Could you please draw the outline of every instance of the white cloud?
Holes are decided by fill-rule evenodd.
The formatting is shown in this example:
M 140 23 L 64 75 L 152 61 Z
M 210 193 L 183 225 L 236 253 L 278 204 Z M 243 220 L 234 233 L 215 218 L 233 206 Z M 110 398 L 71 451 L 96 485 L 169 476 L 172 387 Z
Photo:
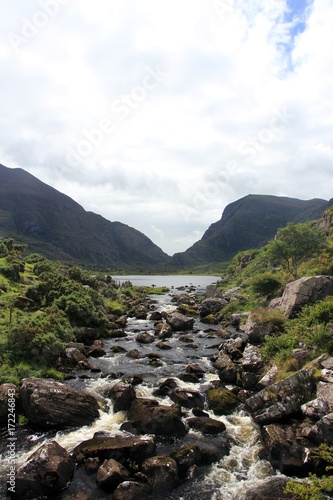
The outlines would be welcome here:
M 88 210 L 92 210 L 111 220 L 119 220 L 140 230 L 170 254 L 186 249 L 200 237 L 208 226 L 219 218 L 226 204 L 250 193 L 281 194 L 301 198 L 321 197 L 327 199 L 332 198 L 332 143 L 333 99 L 331 88 L 333 73 L 333 6 L 330 0 L 314 0 L 304 12 L 289 12 L 291 3 L 286 0 L 251 1 L 237 0 L 126 0 L 38 0 L 13 0 L 3 4 L 0 25 L 1 131 L 0 162 L 11 167 L 20 166 L 73 198 Z M 294 29 L 304 17 L 304 30 L 296 36 Z

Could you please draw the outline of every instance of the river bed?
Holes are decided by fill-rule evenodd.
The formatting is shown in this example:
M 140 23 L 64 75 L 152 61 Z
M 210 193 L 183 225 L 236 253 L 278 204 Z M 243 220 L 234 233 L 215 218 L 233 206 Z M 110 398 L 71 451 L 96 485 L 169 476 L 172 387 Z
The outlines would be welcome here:
M 186 332 L 187 340 L 182 339 L 182 335 L 176 333 L 168 341 L 172 349 L 161 351 L 155 344 L 140 344 L 134 339 L 139 331 L 153 331 L 153 321 L 130 318 L 125 328 L 127 337 L 104 341 L 105 356 L 90 361 L 101 368 L 101 373 L 91 374 L 91 378 L 77 377 L 65 382 L 73 387 L 87 390 L 95 395 L 104 396 L 106 390 L 124 377 L 140 376 L 144 382 L 136 386 L 136 397 L 153 398 L 165 405 L 174 403 L 167 396 L 159 397 L 152 394 L 160 382 L 170 377 L 174 377 L 179 386 L 192 389 L 200 392 L 205 385 L 218 377 L 209 359 L 222 341 L 213 334 L 219 326 L 203 324 L 197 318 L 192 331 Z M 268 477 L 275 474 L 268 462 L 259 458 L 259 452 L 261 448 L 259 430 L 247 414 L 237 412 L 229 416 L 216 416 L 210 409 L 204 408 L 210 417 L 222 421 L 233 441 L 229 455 L 204 469 L 204 475 L 199 475 L 195 482 L 185 483 L 173 491 L 172 495 L 167 497 L 173 500 L 245 500 L 249 489 L 259 484 Z M 100 417 L 91 425 L 68 431 L 55 432 L 51 431 L 43 432 L 28 428 L 18 430 L 17 465 L 23 463 L 31 453 L 43 443 L 53 438 L 70 453 L 77 444 L 92 437 L 97 432 L 107 432 L 112 435 L 124 435 L 120 428 L 127 415 L 123 412 L 113 413 L 112 401 L 108 400 L 109 412 L 100 412 Z M 194 276 L 179 277 L 174 281 L 160 277 L 161 281 L 149 276 L 152 285 L 169 287 L 173 293 L 153 297 L 155 310 L 171 312 L 177 307 L 170 302 L 175 289 L 179 287 L 195 288 L 195 292 L 203 291 L 208 284 L 216 281 L 217 277 L 205 277 L 194 285 Z M 191 363 L 197 363 L 207 371 L 200 383 L 186 383 L 176 377 Z M 64 500 L 71 494 L 75 495 L 82 477 L 74 477 L 70 487 L 57 498 Z M 125 354 L 132 349 L 137 349 L 141 356 L 137 359 L 131 359 Z M 0 463 L 3 478 L 6 470 L 6 462 L 3 457 Z M 105 499 L 109 496 L 101 491 L 94 499 Z M 189 434 L 200 440 L 200 433 L 190 429 Z M 6 498 L 5 488 L 1 487 L 0 498 Z M 115 352 L 115 347 L 124 349 L 123 353 Z M 139 283 L 127 276 L 134 285 Z M 89 491 L 89 480 L 85 486 Z M 185 410 L 189 416 L 192 410 Z

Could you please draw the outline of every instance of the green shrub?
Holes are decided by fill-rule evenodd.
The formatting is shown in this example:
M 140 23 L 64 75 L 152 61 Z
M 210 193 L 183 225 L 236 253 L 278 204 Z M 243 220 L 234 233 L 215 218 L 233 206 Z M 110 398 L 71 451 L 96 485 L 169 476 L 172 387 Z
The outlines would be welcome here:
M 7 348 L 10 358 L 15 362 L 28 360 L 33 363 L 40 366 L 51 366 L 55 364 L 60 354 L 65 347 L 66 343 L 74 339 L 72 328 L 64 312 L 59 309 L 55 305 L 44 311 L 28 315 L 17 321 L 15 325 L 9 330 Z
M 125 312 L 127 308 L 126 304 L 125 304 L 119 300 L 113 300 L 109 302 L 108 301 L 108 306 L 111 313 L 117 316 L 120 316 L 125 313 Z
M 250 283 L 251 288 L 253 292 L 257 295 L 262 296 L 267 296 L 272 295 L 282 286 L 281 280 L 274 275 L 270 273 L 264 273 L 253 278 Z
M 15 282 L 19 282 L 21 278 L 20 273 L 22 269 L 21 264 L 19 260 L 13 260 L 9 262 L 8 263 L 8 259 L 6 265 L 2 266 L 0 269 L 0 273 L 5 277 Z
M 300 342 L 305 344 L 312 350 L 308 353 L 319 355 L 326 352 L 330 353 L 333 348 L 333 339 L 331 334 L 328 330 L 327 326 L 333 319 L 333 298 L 329 297 L 321 301 L 304 307 L 298 317 L 285 322 L 284 327 L 285 332 L 278 336 L 274 336 L 266 337 L 265 343 L 262 347 L 262 353 L 265 359 L 269 360 L 273 358 L 277 361 L 282 361 L 292 357 L 292 350 L 298 347 Z M 257 315 L 260 319 L 261 310 L 257 309 Z M 251 315 L 256 319 L 256 312 Z
M 2 276 L 0 274 L 0 289 L 6 292 L 8 289 L 8 280 Z
M 275 310 L 263 307 L 259 307 L 252 310 L 251 315 L 251 319 L 255 322 L 261 325 L 266 325 L 270 324 L 275 329 L 282 329 L 284 326 L 286 320 L 283 314 L 280 310 Z
M 44 261 L 48 260 L 45 257 L 37 253 L 32 253 L 25 257 L 25 262 L 30 264 L 34 264 L 38 262 Z
M 305 480 L 292 479 L 288 482 L 285 488 L 285 493 L 292 493 L 296 497 L 292 497 L 297 500 L 322 500 L 328 496 L 323 494 L 333 492 L 333 476 L 323 476 L 320 478 L 315 474 L 310 473 L 308 478 L 304 479 Z M 328 465 L 326 467 L 326 471 L 331 471 L 333 468 L 333 447 L 329 446 L 326 444 L 321 444 L 318 449 L 311 452 L 313 456 L 325 461 Z

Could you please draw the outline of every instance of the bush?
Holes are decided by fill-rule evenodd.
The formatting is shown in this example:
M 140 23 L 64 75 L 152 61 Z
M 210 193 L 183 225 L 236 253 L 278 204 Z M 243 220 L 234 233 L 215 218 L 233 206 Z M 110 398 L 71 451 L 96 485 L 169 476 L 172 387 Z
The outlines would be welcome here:
M 292 479 L 288 482 L 285 489 L 285 493 L 292 493 L 297 500 L 321 500 L 328 497 L 324 493 L 333 492 L 333 476 L 323 476 L 320 478 L 315 474 L 310 473 L 308 478 L 304 480 Z M 326 444 L 321 444 L 318 449 L 311 452 L 315 457 L 325 461 L 328 465 L 326 467 L 326 471 L 331 473 L 333 464 L 333 447 L 329 446 Z
M 292 320 L 285 322 L 285 333 L 279 336 L 266 337 L 266 341 L 262 349 L 262 354 L 266 360 L 273 358 L 277 361 L 282 361 L 292 357 L 292 350 L 299 347 L 300 342 L 304 343 L 312 350 L 312 354 L 319 355 L 326 352 L 330 353 L 333 348 L 333 339 L 331 334 L 328 330 L 327 326 L 333 319 L 333 298 L 329 297 L 312 305 L 305 306 L 299 316 Z
M 253 278 L 250 284 L 252 290 L 256 295 L 263 296 L 267 296 L 272 295 L 280 288 L 282 284 L 279 278 L 270 273 L 264 273 Z
M 2 276 L 0 274 L 0 289 L 6 292 L 8 289 L 8 280 Z
M 283 329 L 286 319 L 281 311 L 277 310 L 274 310 L 262 307 L 259 307 L 252 310 L 251 315 L 251 319 L 255 322 L 261 325 L 266 325 L 270 324 L 276 329 Z
M 108 306 L 111 313 L 117 316 L 121 316 L 125 312 L 127 307 L 126 306 L 125 304 L 118 300 L 114 300 L 109 302 L 108 301 Z
M 10 358 L 15 362 L 28 360 L 33 363 L 40 366 L 51 366 L 55 364 L 60 354 L 65 347 L 66 343 L 74 339 L 71 326 L 64 312 L 60 310 L 55 305 L 44 311 L 25 316 L 14 325 L 9 332 L 8 337 L 7 350 Z
M 38 262 L 44 261 L 48 260 L 45 257 L 37 253 L 32 253 L 25 257 L 25 262 L 30 264 L 34 264 Z
M 21 278 L 20 274 L 21 268 L 22 270 L 20 261 L 16 260 L 12 260 L 11 262 L 7 262 L 6 265 L 0 268 L 0 273 L 5 277 L 15 282 L 19 282 Z

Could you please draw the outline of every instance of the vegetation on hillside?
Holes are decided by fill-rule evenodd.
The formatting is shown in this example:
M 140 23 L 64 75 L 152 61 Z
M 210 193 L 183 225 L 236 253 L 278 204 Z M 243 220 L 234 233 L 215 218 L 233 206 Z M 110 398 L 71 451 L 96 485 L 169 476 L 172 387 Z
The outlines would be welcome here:
M 273 298 L 281 296 L 286 284 L 300 276 L 323 275 L 333 275 L 333 228 L 329 227 L 324 230 L 320 226 L 320 221 L 295 224 L 290 223 L 278 231 L 275 239 L 260 249 L 250 250 L 237 253 L 230 264 L 226 275 L 219 285 L 222 290 L 237 288 L 242 298 L 235 303 L 228 304 L 222 312 L 226 320 L 230 319 L 231 315 L 236 312 L 252 311 L 251 318 L 261 325 L 272 325 L 272 334 L 266 337 L 266 341 L 261 348 L 267 364 L 275 363 L 286 371 L 286 367 L 292 371 L 300 368 L 300 362 L 295 360 L 293 350 L 301 346 L 307 346 L 309 355 L 302 360 L 303 364 L 324 352 L 331 352 L 333 347 L 332 333 L 333 313 L 333 298 L 329 297 L 319 302 L 306 306 L 296 318 L 287 320 L 278 310 L 269 309 L 268 305 Z
M 23 258 L 24 246 L 15 243 L 11 237 L 0 241 L 0 383 L 7 382 L 18 383 L 21 378 L 29 376 L 48 376 L 61 378 L 61 359 L 68 342 L 83 342 L 88 344 L 96 339 L 108 336 L 112 328 L 112 320 L 129 310 L 129 302 L 150 293 L 165 293 L 166 289 L 148 288 L 142 289 L 135 287 L 129 282 L 119 285 L 109 276 L 89 272 L 76 266 L 67 266 L 58 262 L 52 262 L 35 253 Z

